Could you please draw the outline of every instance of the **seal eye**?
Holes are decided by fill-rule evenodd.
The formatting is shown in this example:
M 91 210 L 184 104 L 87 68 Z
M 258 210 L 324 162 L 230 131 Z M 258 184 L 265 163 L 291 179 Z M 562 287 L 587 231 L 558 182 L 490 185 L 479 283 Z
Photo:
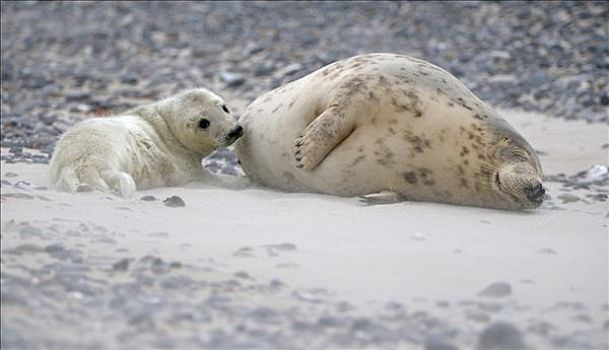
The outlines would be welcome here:
M 199 128 L 203 129 L 207 129 L 209 127 L 210 123 L 208 119 L 203 118 L 202 120 L 201 118 L 198 124 Z
M 230 112 L 226 105 L 222 105 L 222 108 L 224 112 L 229 113 L 230 113 Z

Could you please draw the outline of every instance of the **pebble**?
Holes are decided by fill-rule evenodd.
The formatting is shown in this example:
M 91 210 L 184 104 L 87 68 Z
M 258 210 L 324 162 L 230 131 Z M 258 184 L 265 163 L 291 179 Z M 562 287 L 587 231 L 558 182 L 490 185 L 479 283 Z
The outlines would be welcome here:
M 124 84 L 135 85 L 137 84 L 138 80 L 136 76 L 132 75 L 125 75 L 120 78 L 120 82 Z
M 459 348 L 453 344 L 452 344 L 451 340 L 446 337 L 442 335 L 429 335 L 425 340 L 425 350 L 458 350 Z
M 496 282 L 489 285 L 478 293 L 477 295 L 485 297 L 493 297 L 497 298 L 506 297 L 512 294 L 512 289 L 509 283 L 503 282 Z
M 31 226 L 26 226 L 22 228 L 21 228 L 19 232 L 22 237 L 25 238 L 38 237 L 42 237 L 42 231 L 40 228 Z
M 185 207 L 186 205 L 184 201 L 181 197 L 177 196 L 174 195 L 165 199 L 163 202 L 165 206 L 170 207 L 174 207 L 172 208 L 179 207 Z
M 581 199 L 577 196 L 572 194 L 566 193 L 564 193 L 559 195 L 556 197 L 562 201 L 562 204 L 570 203 L 579 201 Z
M 483 330 L 478 338 L 477 349 L 480 350 L 511 350 L 526 349 L 526 346 L 524 342 L 522 333 L 512 324 L 505 322 L 494 322 Z
M 257 65 L 254 69 L 254 76 L 258 77 L 271 75 L 270 74 L 274 71 L 274 66 L 270 63 L 265 63 Z
M 303 64 L 297 63 L 293 63 L 283 68 L 278 71 L 278 75 L 283 76 L 290 76 L 298 72 L 304 68 Z
M 145 201 L 153 201 L 157 200 L 157 198 L 151 195 L 148 195 L 141 197 L 140 200 Z
M 196 286 L 196 282 L 192 279 L 188 277 L 184 276 L 168 276 L 161 280 L 160 284 L 162 288 L 171 289 L 187 289 L 192 288 Z
M 220 78 L 230 87 L 236 87 L 241 85 L 245 82 L 245 78 L 241 75 L 236 73 L 228 72 L 220 72 Z
M 298 248 L 297 247 L 295 244 L 291 243 L 283 243 L 279 244 L 273 244 L 265 245 L 265 247 L 270 248 L 274 250 L 283 251 L 294 251 Z
M 234 276 L 238 278 L 247 279 L 252 279 L 251 275 L 248 273 L 244 271 L 239 271 L 235 273 L 234 272 Z
M 319 289 L 304 289 L 296 290 L 291 294 L 299 300 L 304 301 L 310 303 L 323 303 L 328 297 L 328 293 L 326 289 L 321 288 Z
M 253 248 L 249 247 L 242 247 L 231 255 L 238 257 L 253 257 L 254 255 L 252 254 L 253 250 Z
M 125 258 L 123 259 L 122 259 L 112 265 L 112 269 L 116 271 L 126 271 L 128 268 L 131 261 L 131 259 Z
M 539 250 L 540 253 L 550 255 L 556 255 L 557 253 L 556 251 L 550 248 L 543 248 Z

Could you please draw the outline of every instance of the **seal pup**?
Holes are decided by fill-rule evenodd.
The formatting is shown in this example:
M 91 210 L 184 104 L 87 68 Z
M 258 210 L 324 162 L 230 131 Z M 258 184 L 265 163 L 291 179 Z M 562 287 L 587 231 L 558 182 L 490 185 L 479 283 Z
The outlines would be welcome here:
M 114 191 L 126 198 L 131 197 L 135 191 L 157 187 L 182 185 L 204 175 L 202 159 L 218 148 L 229 146 L 242 135 L 243 129 L 237 123 L 222 99 L 210 91 L 200 88 L 187 91 L 151 104 L 138 107 L 118 116 L 88 119 L 78 123 L 67 131 L 57 143 L 50 164 L 51 180 L 57 190 L 71 192 L 95 189 L 108 192 Z
M 248 106 L 240 121 L 246 132 L 236 144 L 237 153 L 245 173 L 255 182 L 286 191 L 313 192 L 345 196 L 364 196 L 369 199 L 393 197 L 416 201 L 427 201 L 506 209 L 536 208 L 543 200 L 545 191 L 542 185 L 542 171 L 539 160 L 532 147 L 491 107 L 475 96 L 463 83 L 446 71 L 425 61 L 399 54 L 377 53 L 357 56 L 336 62 L 261 96 Z

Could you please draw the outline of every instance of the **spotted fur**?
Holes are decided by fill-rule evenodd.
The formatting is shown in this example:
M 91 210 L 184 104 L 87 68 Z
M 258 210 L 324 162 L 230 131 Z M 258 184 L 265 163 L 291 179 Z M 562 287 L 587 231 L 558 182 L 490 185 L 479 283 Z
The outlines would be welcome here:
M 476 97 L 457 79 L 445 70 L 419 59 L 397 54 L 366 54 L 338 61 L 289 84 L 289 90 L 280 88 L 261 96 L 248 107 L 241 120 L 246 131 L 236 148 L 244 170 L 253 180 L 287 191 L 307 191 L 347 196 L 362 195 L 391 190 L 407 200 L 429 201 L 512 209 L 536 207 L 540 198 L 530 201 L 531 189 L 540 184 L 542 176 L 539 160 L 529 144 L 492 108 Z

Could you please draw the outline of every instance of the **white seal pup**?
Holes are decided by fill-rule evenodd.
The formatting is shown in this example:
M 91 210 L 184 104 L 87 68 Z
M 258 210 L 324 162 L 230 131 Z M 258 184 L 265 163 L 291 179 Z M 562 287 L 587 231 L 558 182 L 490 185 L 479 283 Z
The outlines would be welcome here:
M 372 200 L 376 193 L 386 193 L 388 197 L 507 209 L 535 208 L 543 201 L 545 191 L 542 185 L 542 170 L 538 158 L 533 149 L 494 109 L 480 100 L 450 73 L 428 62 L 402 55 L 381 53 L 361 55 L 336 62 L 261 96 L 249 106 L 239 120 L 246 133 L 236 144 L 237 154 L 245 172 L 253 181 L 282 190 L 314 192 L 345 196 L 368 195 Z
M 200 88 L 186 91 L 155 103 L 138 107 L 118 116 L 89 119 L 78 123 L 67 131 L 57 143 L 51 161 L 51 179 L 56 189 L 71 192 L 86 189 L 93 189 L 110 192 L 117 192 L 124 197 L 131 197 L 135 190 L 166 186 L 178 186 L 191 181 L 203 175 L 202 159 L 218 148 L 229 146 L 242 135 L 242 130 L 221 98 L 208 90 Z

